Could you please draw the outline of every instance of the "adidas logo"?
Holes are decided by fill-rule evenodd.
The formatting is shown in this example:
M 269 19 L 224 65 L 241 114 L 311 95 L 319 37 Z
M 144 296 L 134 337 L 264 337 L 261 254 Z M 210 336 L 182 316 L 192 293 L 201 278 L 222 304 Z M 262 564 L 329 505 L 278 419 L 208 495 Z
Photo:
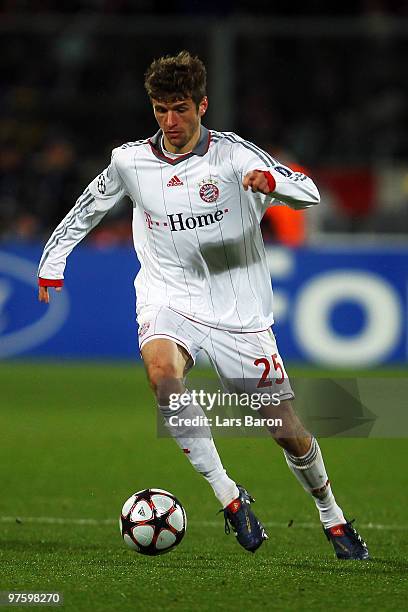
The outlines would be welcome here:
M 177 175 L 174 175 L 167 184 L 167 187 L 180 186 L 184 185 L 183 181 L 181 181 Z
M 344 530 L 343 525 L 340 525 L 330 528 L 330 531 L 333 536 L 344 536 Z

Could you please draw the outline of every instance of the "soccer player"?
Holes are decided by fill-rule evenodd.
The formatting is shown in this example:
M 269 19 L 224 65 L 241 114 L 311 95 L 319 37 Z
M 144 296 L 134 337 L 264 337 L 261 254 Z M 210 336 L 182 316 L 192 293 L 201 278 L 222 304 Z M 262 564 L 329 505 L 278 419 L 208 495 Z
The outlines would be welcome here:
M 206 91 L 206 70 L 200 59 L 185 51 L 153 61 L 146 73 L 144 84 L 160 129 L 153 137 L 127 143 L 113 150 L 110 165 L 91 182 L 47 242 L 39 266 L 39 300 L 48 303 L 50 286 L 61 290 L 66 260 L 70 252 L 123 196 L 128 195 L 133 203 L 133 231 L 135 248 L 141 267 L 135 281 L 140 348 L 149 381 L 168 429 L 195 469 L 209 482 L 224 511 L 227 532 L 230 524 L 243 548 L 254 552 L 268 536 L 251 508 L 252 496 L 227 475 L 207 426 L 196 429 L 187 420 L 204 414 L 202 407 L 194 401 L 180 403 L 176 411 L 170 409 L 170 394 L 185 392 L 183 381 L 201 349 L 206 352 L 225 386 L 232 381 L 259 381 L 257 386 L 266 386 L 279 392 L 281 413 L 286 421 L 282 432 L 273 431 L 274 438 L 282 447 L 289 468 L 316 504 L 325 534 L 333 544 L 337 557 L 344 559 L 368 559 L 368 551 L 364 541 L 344 516 L 334 497 L 318 443 L 304 428 L 292 407 L 293 392 L 272 332 L 273 316 L 271 283 L 259 226 L 266 209 L 278 201 L 299 210 L 319 203 L 319 193 L 312 180 L 300 172 L 293 172 L 255 145 L 233 133 L 208 130 L 200 124 L 208 106 Z M 176 414 L 183 426 L 172 425 Z

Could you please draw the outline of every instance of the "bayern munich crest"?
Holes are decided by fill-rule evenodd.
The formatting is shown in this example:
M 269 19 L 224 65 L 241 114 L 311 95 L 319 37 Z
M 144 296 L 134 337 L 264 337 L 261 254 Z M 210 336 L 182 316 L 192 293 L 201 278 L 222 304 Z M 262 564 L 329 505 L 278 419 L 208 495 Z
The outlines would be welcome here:
M 199 193 L 200 197 L 204 202 L 209 203 L 215 202 L 219 196 L 219 189 L 215 180 L 209 178 L 205 179 L 199 183 Z

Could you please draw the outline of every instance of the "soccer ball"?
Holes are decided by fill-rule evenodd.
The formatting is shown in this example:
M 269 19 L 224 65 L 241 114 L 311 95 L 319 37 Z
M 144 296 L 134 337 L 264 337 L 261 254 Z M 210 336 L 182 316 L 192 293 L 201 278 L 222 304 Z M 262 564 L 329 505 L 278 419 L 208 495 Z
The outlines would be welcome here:
M 125 542 L 132 550 L 145 555 L 159 555 L 170 551 L 180 543 L 186 531 L 187 519 L 184 508 L 174 495 L 162 489 L 146 489 L 135 493 L 124 503 L 119 521 L 121 534 Z

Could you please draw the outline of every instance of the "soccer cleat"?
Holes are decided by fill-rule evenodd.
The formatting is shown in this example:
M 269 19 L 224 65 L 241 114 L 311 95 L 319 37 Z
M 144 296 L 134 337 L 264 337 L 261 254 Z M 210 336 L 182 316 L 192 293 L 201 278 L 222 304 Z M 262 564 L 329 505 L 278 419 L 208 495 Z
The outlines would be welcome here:
M 241 485 L 237 485 L 239 492 L 239 497 L 234 500 L 223 510 L 225 521 L 225 532 L 228 536 L 230 532 L 230 525 L 236 536 L 238 543 L 247 550 L 254 553 L 268 537 L 263 526 L 254 514 L 250 508 L 250 503 L 256 502 Z
M 328 540 L 332 542 L 337 558 L 344 560 L 367 560 L 370 558 L 368 549 L 366 544 L 354 527 L 352 525 L 354 519 L 351 521 L 347 521 L 347 523 L 338 525 L 327 529 L 323 528 L 325 534 Z

